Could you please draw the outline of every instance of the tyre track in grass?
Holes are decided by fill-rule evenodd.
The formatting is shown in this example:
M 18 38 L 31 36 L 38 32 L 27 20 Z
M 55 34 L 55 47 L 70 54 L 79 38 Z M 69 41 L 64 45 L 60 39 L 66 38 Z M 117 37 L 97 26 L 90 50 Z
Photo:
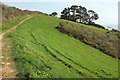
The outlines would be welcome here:
M 97 76 L 98 77 L 104 77 L 101 75 L 97 72 L 91 70 L 83 66 L 76 62 L 72 59 L 66 56 L 61 52 L 53 48 L 50 49 L 52 49 L 58 54 L 67 59 L 76 65 L 89 72 Z M 104 71 L 105 74 L 103 75 L 107 75 L 107 76 L 109 75 L 105 72 Z M 111 76 L 110 74 L 109 76 Z
M 77 72 L 78 74 L 82 76 L 86 76 L 87 75 L 83 73 L 78 69 L 77 69 L 73 66 L 71 64 L 67 63 L 63 60 L 61 59 L 56 55 L 49 50 L 50 49 L 51 49 L 56 53 L 60 55 L 74 64 L 87 71 L 90 73 L 94 74 L 95 76 L 100 78 L 104 78 L 105 77 L 100 74 L 98 74 L 98 73 L 91 70 L 79 64 L 73 60 L 68 57 L 64 55 L 62 55 L 64 54 L 59 51 L 53 48 L 49 47 L 44 44 L 43 44 L 36 39 L 33 33 L 31 35 L 36 42 L 44 47 L 45 49 L 49 54 L 50 55 L 55 59 L 65 65 L 66 67 L 71 68 Z M 110 76 L 110 75 L 109 74 L 109 76 Z M 92 76 L 91 75 L 91 77 L 92 77 Z
M 26 21 L 31 18 L 33 17 L 31 16 L 27 17 L 27 18 L 23 20 L 19 23 L 11 28 L 4 31 L 0 33 L 0 55 L 1 53 L 0 58 L 1 62 L 0 63 L 0 72 L 1 76 L 0 74 L 0 79 L 10 77 L 12 77 L 7 75 L 9 75 L 16 72 L 16 69 L 12 69 L 14 68 L 10 67 L 14 65 L 13 62 L 11 62 L 10 56 L 5 57 L 7 56 L 2 56 L 2 51 L 4 51 L 5 50 L 5 46 L 10 47 L 6 45 L 8 44 L 4 45 L 4 42 L 2 41 L 4 37 L 4 35 L 5 35 L 10 32 L 14 30 Z M 9 59 L 5 62 L 1 61 L 4 59 L 7 58 Z M 8 53 L 9 53 L 9 52 L 6 52 Z M 10 48 L 9 47 L 9 49 L 10 49 Z M 8 51 L 10 50 L 7 50 Z
M 70 64 L 65 62 L 65 61 L 61 59 L 57 56 L 52 53 L 49 49 L 49 47 L 42 43 L 38 41 L 35 37 L 33 33 L 31 35 L 33 38 L 37 43 L 38 44 L 39 44 L 44 47 L 47 53 L 49 53 L 50 56 L 58 61 L 62 64 L 69 69 L 73 69 L 76 73 L 83 77 L 87 76 L 86 75 L 86 74 L 81 72 L 80 70 L 75 68 L 75 67 Z
M 66 62 L 62 59 L 61 59 L 57 56 L 54 54 L 53 53 L 52 51 L 51 53 L 50 47 L 46 46 L 44 46 L 45 49 L 49 54 L 51 56 L 59 62 L 63 64 L 63 65 L 69 69 L 73 69 L 76 73 L 83 77 L 86 77 L 86 74 L 82 72 L 81 71 L 70 64 Z

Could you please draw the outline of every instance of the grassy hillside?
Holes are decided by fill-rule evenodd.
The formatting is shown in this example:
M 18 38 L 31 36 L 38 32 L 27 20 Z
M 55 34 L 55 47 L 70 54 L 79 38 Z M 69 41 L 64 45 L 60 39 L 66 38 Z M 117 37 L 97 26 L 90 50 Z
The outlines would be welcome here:
M 117 36 L 120 36 L 120 32 L 118 31 L 113 30 L 111 31 L 105 29 L 97 28 L 93 26 L 81 24 L 80 23 L 76 23 L 68 21 L 64 21 L 62 22 L 61 22 L 59 27 L 56 27 L 62 32 L 68 34 L 68 35 L 78 39 L 79 40 L 89 45 L 90 45 L 95 48 L 98 49 L 103 52 L 111 56 L 116 58 L 120 58 L 120 55 L 118 55 L 118 50 L 119 44 L 118 46 L 118 41 L 120 38 Z
M 13 18 L 19 17 L 24 15 L 33 14 L 44 14 L 44 13 L 36 11 L 24 10 L 22 10 L 18 8 L 11 6 L 13 7 L 9 6 L 8 6 L 4 4 L 0 3 L 0 8 L 2 11 L 2 24 L 9 24 L 7 23 L 12 22 L 10 21 L 15 19 Z
M 2 22 L 2 27 L 0 27 L 0 31 L 1 30 L 0 32 L 3 31 L 17 24 L 22 20 L 28 16 L 29 15 L 39 14 L 43 14 L 48 15 L 44 13 L 39 11 L 35 11 L 25 10 L 18 9 L 20 8 L 12 7 L 8 6 L 1 3 L 0 4 L 0 8 L 2 11 L 1 16 L 2 14 L 1 18 Z
M 13 18 L 15 19 L 9 20 L 11 21 L 7 24 L 3 24 L 1 28 L 0 26 L 1 30 L 0 28 L 1 31 L 0 32 L 3 31 L 4 31 L 11 28 L 12 27 L 16 25 L 23 20 L 29 16 L 30 15 L 25 15 L 27 16 L 20 16 Z
M 117 77 L 118 73 L 118 60 L 107 55 L 94 48 L 83 43 L 78 40 L 71 37 L 58 31 L 55 27 L 59 25 L 59 24 L 62 20 L 55 18 L 43 15 L 39 15 L 41 16 L 35 16 L 21 25 L 15 30 L 7 35 L 6 37 L 9 38 L 12 43 L 11 45 L 12 55 L 13 56 L 12 58 L 15 62 L 19 73 L 18 74 L 17 76 L 22 77 L 33 77 L 38 78 L 36 77 L 47 78 L 73 78 L 94 77 L 92 78 L 101 77 L 112 78 Z

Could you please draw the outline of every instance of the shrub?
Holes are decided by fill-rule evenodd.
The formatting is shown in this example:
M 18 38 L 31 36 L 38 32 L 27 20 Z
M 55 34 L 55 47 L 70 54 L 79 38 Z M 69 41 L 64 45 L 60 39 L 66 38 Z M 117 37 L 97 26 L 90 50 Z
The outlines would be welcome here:
M 108 30 L 107 30 L 102 26 L 98 24 L 92 24 L 95 26 L 100 27 L 98 28 L 91 27 L 91 29 L 89 26 L 81 24 L 77 24 L 70 22 L 61 22 L 59 25 L 59 30 L 64 33 L 68 34 L 68 35 L 80 40 L 82 42 L 88 45 L 90 45 L 95 48 L 98 49 L 103 52 L 113 57 L 116 57 L 116 54 L 118 54 L 117 47 L 118 49 L 118 45 L 111 45 L 109 44 L 113 44 L 117 42 L 118 42 L 119 37 L 118 36 L 120 33 L 116 30 L 113 29 L 111 33 L 110 30 L 108 34 Z M 112 49 L 117 49 L 116 50 L 114 50 Z M 98 29 L 101 28 L 103 29 Z M 119 57 L 120 59 L 120 56 L 118 56 Z

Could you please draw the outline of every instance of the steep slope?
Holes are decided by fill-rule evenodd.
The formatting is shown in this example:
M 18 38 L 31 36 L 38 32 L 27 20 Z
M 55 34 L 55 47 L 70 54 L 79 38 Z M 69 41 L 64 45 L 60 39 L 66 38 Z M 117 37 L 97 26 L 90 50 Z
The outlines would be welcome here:
M 103 54 L 98 50 L 81 42 L 78 40 L 64 34 L 58 31 L 55 27 L 59 25 L 59 24 L 62 20 L 55 18 L 43 15 L 39 15 L 41 16 L 35 16 L 23 24 L 19 26 L 16 30 L 10 33 L 6 36 L 12 42 L 11 47 L 12 55 L 13 57 L 12 58 L 15 62 L 18 70 L 19 72 L 17 76 L 22 77 L 35 77 L 33 78 L 39 77 L 44 78 L 42 77 L 53 78 L 71 78 L 94 77 L 92 78 L 100 77 L 113 78 L 117 77 L 118 73 L 118 60 L 107 55 Z
M 17 24 L 22 20 L 26 18 L 27 18 L 28 15 L 41 14 L 43 14 L 48 15 L 44 13 L 39 11 L 34 11 L 26 10 L 22 10 L 18 8 L 5 5 L 1 3 L 0 4 L 0 8 L 2 12 L 1 13 L 2 16 L 0 17 L 2 21 L 1 20 L 2 24 L 2 28 L 1 26 L 0 29 L 1 31 L 0 32 L 5 30 L 8 29 L 13 26 Z
M 90 45 L 95 48 L 98 49 L 103 52 L 111 56 L 116 58 L 120 58 L 120 55 L 118 55 L 118 47 L 120 47 L 120 44 L 119 46 L 118 42 L 120 38 L 119 35 L 120 37 L 120 32 L 116 30 L 110 30 L 112 31 L 108 30 L 99 28 L 97 28 L 93 26 L 83 24 L 67 21 L 62 21 L 64 22 L 60 22 L 59 28 L 58 26 L 57 29 L 64 33 L 68 34 L 68 35 L 73 37 L 87 44 L 88 45 Z

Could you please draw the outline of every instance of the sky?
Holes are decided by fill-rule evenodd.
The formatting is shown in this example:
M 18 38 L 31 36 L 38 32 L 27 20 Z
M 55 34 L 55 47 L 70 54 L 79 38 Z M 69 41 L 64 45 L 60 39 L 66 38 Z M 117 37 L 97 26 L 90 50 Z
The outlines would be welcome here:
M 94 10 L 97 14 L 98 12 L 99 18 L 99 19 L 95 21 L 96 23 L 101 24 L 105 26 L 110 27 L 117 29 L 118 27 L 118 4 L 119 0 L 73 0 L 75 1 L 71 0 L 24 0 L 26 1 L 18 0 L 2 0 L 0 1 L 10 6 L 14 6 L 21 9 L 26 9 L 31 10 L 44 12 L 49 14 L 55 11 L 56 12 L 57 12 L 59 16 L 61 12 L 65 7 L 70 7 L 72 5 L 80 5 L 85 7 L 89 10 Z

